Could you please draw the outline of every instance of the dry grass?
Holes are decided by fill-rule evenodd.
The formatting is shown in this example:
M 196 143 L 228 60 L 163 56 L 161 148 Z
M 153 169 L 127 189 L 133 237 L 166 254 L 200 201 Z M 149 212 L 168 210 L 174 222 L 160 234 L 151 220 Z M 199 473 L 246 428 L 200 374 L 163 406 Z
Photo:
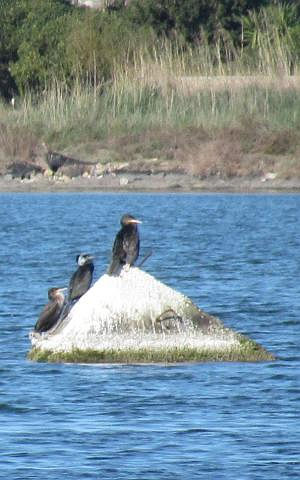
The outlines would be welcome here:
M 188 76 L 176 78 L 173 81 L 176 88 L 184 94 L 190 94 L 200 90 L 210 90 L 215 92 L 225 90 L 234 91 L 238 91 L 247 87 L 256 87 L 281 91 L 292 89 L 296 91 L 300 91 L 300 76 L 294 76 L 286 75 L 282 76 L 276 75 L 225 75 L 221 76 Z
M 39 142 L 33 132 L 23 127 L 2 124 L 0 126 L 0 172 L 4 173 L 9 165 L 13 162 L 24 163 L 39 164 L 41 159 L 41 155 Z
M 131 81 L 146 85 L 157 86 L 160 88 L 163 95 L 167 95 L 172 89 L 183 95 L 189 96 L 198 92 L 208 91 L 212 94 L 220 91 L 237 92 L 250 87 L 254 88 L 271 89 L 275 91 L 281 91 L 292 90 L 296 92 L 300 92 L 300 75 L 293 76 L 287 75 L 245 75 L 241 74 L 233 75 L 218 75 L 214 76 L 206 75 L 175 75 L 161 68 L 157 68 L 150 69 L 146 77 L 132 76 Z
M 167 129 L 162 130 L 154 129 L 148 131 L 144 134 L 131 134 L 119 137 L 111 137 L 104 142 L 105 152 L 112 151 L 114 158 L 126 163 L 128 169 L 134 171 L 157 171 L 180 172 L 206 179 L 214 176 L 225 179 L 237 177 L 246 177 L 250 178 L 263 177 L 271 172 L 276 172 L 279 178 L 300 178 L 300 164 L 298 160 L 300 151 L 300 133 L 289 131 L 270 132 L 265 126 L 258 123 L 242 123 L 239 127 L 217 129 L 213 132 L 207 131 L 202 127 L 193 127 L 182 129 Z

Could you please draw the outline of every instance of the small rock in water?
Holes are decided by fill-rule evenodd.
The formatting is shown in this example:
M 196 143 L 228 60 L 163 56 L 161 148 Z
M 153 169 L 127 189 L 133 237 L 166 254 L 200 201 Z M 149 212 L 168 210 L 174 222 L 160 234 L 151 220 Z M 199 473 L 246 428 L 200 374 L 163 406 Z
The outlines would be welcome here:
M 63 355 L 70 354 L 67 361 L 78 361 L 78 351 L 88 356 L 88 352 L 98 352 L 98 360 L 128 362 L 134 359 L 138 361 L 167 361 L 183 361 L 191 359 L 207 358 L 207 352 L 215 359 L 225 358 L 239 360 L 243 355 L 243 349 L 247 351 L 247 358 L 258 359 L 256 347 L 248 354 L 248 343 L 244 341 L 245 347 L 241 347 L 241 336 L 231 330 L 224 327 L 219 319 L 203 312 L 187 297 L 164 284 L 139 268 L 131 267 L 128 271 L 122 270 L 120 276 L 111 276 L 104 274 L 76 303 L 63 323 L 51 332 L 43 334 L 31 334 L 30 337 L 33 348 L 31 358 L 37 358 L 40 352 Z M 262 359 L 270 359 L 270 355 L 263 351 Z M 235 350 L 235 356 L 230 353 Z

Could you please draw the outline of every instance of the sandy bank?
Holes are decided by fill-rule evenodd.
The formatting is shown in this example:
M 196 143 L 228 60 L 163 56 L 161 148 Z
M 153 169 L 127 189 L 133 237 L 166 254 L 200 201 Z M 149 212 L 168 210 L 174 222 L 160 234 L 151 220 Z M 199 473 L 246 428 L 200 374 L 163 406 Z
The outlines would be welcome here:
M 136 174 L 128 173 L 130 174 L 109 174 L 99 178 L 76 177 L 72 178 L 48 178 L 41 175 L 38 175 L 29 179 L 13 179 L 8 176 L 0 177 L 0 193 L 9 192 L 22 192 L 26 193 L 35 192 L 119 192 L 151 192 L 155 193 L 164 192 L 208 192 L 257 193 L 294 192 L 300 192 L 300 179 L 295 179 L 283 180 L 285 179 L 247 178 L 240 177 L 225 180 L 217 177 L 211 177 L 204 180 L 196 176 L 178 173 Z

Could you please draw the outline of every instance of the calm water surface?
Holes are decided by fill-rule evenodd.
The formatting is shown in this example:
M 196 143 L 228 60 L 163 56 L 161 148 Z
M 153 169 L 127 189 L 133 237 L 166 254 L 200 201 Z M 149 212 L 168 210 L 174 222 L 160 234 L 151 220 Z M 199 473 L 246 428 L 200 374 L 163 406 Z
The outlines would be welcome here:
M 74 479 L 178 480 L 209 479 L 270 480 L 300 479 L 300 336 L 299 332 L 300 290 L 299 274 L 300 230 L 299 221 L 300 195 L 220 195 L 14 194 L 1 194 L 0 308 L 0 478 L 11 480 L 48 478 L 47 480 Z M 277 362 L 256 364 L 228 363 L 129 366 L 113 365 L 100 366 L 35 364 L 25 360 L 29 345 L 28 334 L 46 300 L 49 286 L 65 286 L 75 268 L 75 256 L 82 251 L 96 254 L 96 279 L 106 269 L 114 236 L 119 227 L 119 218 L 126 211 L 141 219 L 141 254 L 152 248 L 153 254 L 144 267 L 149 273 L 191 297 L 201 308 L 220 317 L 225 324 L 252 337 L 278 356 Z

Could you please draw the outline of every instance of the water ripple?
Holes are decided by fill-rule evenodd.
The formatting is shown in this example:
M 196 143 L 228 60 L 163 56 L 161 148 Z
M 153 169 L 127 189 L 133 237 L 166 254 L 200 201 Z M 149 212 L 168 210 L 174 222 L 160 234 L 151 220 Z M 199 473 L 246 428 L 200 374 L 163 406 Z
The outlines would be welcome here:
M 300 285 L 297 281 L 299 269 L 299 225 L 300 195 L 174 195 L 22 194 L 3 194 L 1 211 L 0 296 L 0 346 L 1 478 L 38 480 L 44 476 L 49 480 L 65 479 L 176 480 L 230 480 L 235 477 L 243 480 L 298 479 L 300 466 L 299 381 L 300 355 L 299 335 Z M 260 364 L 218 363 L 174 365 L 65 365 L 37 364 L 27 361 L 28 334 L 46 300 L 49 286 L 66 284 L 74 268 L 75 255 L 82 251 L 96 252 L 96 275 L 100 276 L 107 266 L 113 238 L 119 226 L 119 218 L 127 210 L 144 221 L 141 230 L 142 249 L 152 248 L 153 254 L 144 266 L 147 271 L 190 297 L 206 311 L 217 314 L 225 324 L 250 336 L 278 355 L 277 362 Z M 54 230 L 53 218 L 60 218 Z

